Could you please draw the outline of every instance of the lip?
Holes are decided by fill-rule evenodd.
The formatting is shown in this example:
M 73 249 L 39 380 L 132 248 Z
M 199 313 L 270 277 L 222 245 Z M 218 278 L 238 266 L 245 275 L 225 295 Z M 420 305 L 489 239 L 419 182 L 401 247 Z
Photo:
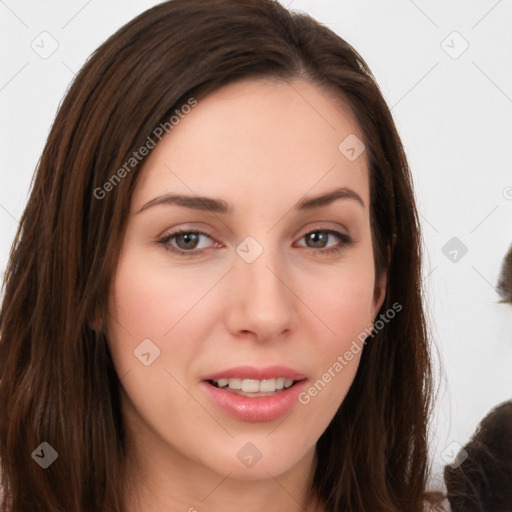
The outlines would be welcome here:
M 272 396 L 256 397 L 247 397 L 239 395 L 223 389 L 217 388 L 205 381 L 200 382 L 201 387 L 216 406 L 220 408 L 223 412 L 232 417 L 239 420 L 251 422 L 262 422 L 275 420 L 283 416 L 292 410 L 298 403 L 298 397 L 307 384 L 305 379 L 294 384 L 290 387 Z
M 235 378 L 261 380 L 270 379 L 276 377 L 284 377 L 298 381 L 306 378 L 305 375 L 297 371 L 284 366 L 275 365 L 262 368 L 258 368 L 250 366 L 243 366 L 235 367 L 202 377 L 202 380 L 218 380 L 222 378 Z
M 247 366 L 240 366 L 206 376 L 199 384 L 211 401 L 224 413 L 238 420 L 252 422 L 262 422 L 275 420 L 290 412 L 298 402 L 298 397 L 306 385 L 306 376 L 298 371 L 282 366 L 273 366 L 262 368 L 258 368 Z M 221 378 L 234 378 L 264 380 L 275 377 L 284 377 L 297 381 L 290 388 L 284 389 L 272 396 L 256 397 L 246 397 L 214 386 L 206 381 L 217 380 Z

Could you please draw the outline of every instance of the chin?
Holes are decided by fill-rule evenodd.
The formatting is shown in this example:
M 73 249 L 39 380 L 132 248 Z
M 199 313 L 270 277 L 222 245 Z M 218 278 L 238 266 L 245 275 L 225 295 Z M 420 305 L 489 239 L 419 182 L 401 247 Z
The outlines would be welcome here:
M 212 453 L 209 463 L 210 468 L 216 472 L 223 475 L 229 474 L 230 479 L 248 481 L 267 480 L 272 477 L 276 478 L 292 470 L 299 464 L 313 464 L 315 449 L 315 443 L 311 448 L 303 447 L 304 439 L 294 441 L 292 435 L 287 436 L 286 445 L 283 441 L 283 431 L 280 435 L 274 434 L 268 435 L 268 431 L 264 436 L 254 436 L 252 442 L 250 436 L 244 435 L 243 438 L 238 437 L 222 447 L 219 444 L 220 453 Z

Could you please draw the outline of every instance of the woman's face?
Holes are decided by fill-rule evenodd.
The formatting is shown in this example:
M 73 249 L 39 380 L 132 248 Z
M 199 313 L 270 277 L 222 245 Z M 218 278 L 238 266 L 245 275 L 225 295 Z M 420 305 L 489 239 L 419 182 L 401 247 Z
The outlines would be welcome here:
M 245 80 L 224 87 L 198 102 L 149 153 L 132 199 L 127 228 L 111 292 L 107 333 L 114 363 L 122 384 L 122 406 L 130 444 L 144 465 L 153 462 L 161 468 L 193 468 L 247 480 L 275 477 L 313 463 L 315 443 L 329 424 L 350 387 L 359 364 L 361 342 L 384 299 L 385 281 L 376 282 L 370 228 L 369 178 L 361 131 L 349 112 L 320 88 L 300 79 L 292 84 L 259 80 Z

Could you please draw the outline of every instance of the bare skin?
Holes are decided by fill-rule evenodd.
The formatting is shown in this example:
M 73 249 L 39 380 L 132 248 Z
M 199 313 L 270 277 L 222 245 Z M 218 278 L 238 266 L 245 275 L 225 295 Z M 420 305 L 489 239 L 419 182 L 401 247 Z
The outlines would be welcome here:
M 386 280 L 375 277 L 370 225 L 369 178 L 365 153 L 351 162 L 337 147 L 350 134 L 363 137 L 349 110 L 317 86 L 301 80 L 292 83 L 246 80 L 226 86 L 205 98 L 151 151 L 133 196 L 130 215 L 110 299 L 108 338 L 116 369 L 122 380 L 122 407 L 128 436 L 127 511 L 238 512 L 315 510 L 315 504 L 304 502 L 315 466 L 315 445 L 346 395 L 359 365 L 359 352 L 306 404 L 296 403 L 289 414 L 273 421 L 245 421 L 230 416 L 213 403 L 202 387 L 204 375 L 242 365 L 257 367 L 283 365 L 304 373 L 308 390 L 373 322 L 384 299 Z M 204 211 L 173 204 L 145 204 L 167 193 L 223 199 L 232 209 L 232 213 Z M 315 209 L 296 210 L 296 203 L 343 187 L 351 193 Z M 161 354 L 147 367 L 133 353 L 145 338 L 159 348 Z M 262 457 L 250 468 L 236 455 L 248 442 L 256 447 Z M 249 235 L 258 245 L 243 246 L 250 251 L 263 250 L 250 264 L 235 251 Z M 192 235 L 168 237 L 178 229 Z

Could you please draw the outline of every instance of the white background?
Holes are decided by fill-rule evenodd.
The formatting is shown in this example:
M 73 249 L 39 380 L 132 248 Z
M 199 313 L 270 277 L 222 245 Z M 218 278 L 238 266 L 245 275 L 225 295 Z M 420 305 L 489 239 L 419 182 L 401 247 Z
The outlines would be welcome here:
M 512 239 L 512 76 L 512 4 L 511 0 L 427 2 L 423 1 L 282 0 L 284 5 L 310 13 L 353 45 L 370 65 L 394 116 L 412 168 L 425 242 L 424 280 L 431 331 L 437 352 L 439 394 L 432 434 L 433 484 L 438 486 L 447 446 L 454 442 L 466 444 L 481 418 L 495 405 L 512 397 L 512 307 L 499 303 L 495 287 L 502 260 Z M 32 176 L 58 106 L 72 78 L 93 50 L 117 29 L 156 1 L 81 1 L 0 0 L 0 97 L 1 125 L 0 142 L 0 273 L 4 272 L 16 227 L 27 199 Z M 58 48 L 47 60 L 40 57 L 30 46 L 40 44 L 43 30 L 58 42 Z M 453 263 L 441 250 L 453 236 L 465 244 L 469 252 Z M 454 59 L 467 43 L 469 48 Z

